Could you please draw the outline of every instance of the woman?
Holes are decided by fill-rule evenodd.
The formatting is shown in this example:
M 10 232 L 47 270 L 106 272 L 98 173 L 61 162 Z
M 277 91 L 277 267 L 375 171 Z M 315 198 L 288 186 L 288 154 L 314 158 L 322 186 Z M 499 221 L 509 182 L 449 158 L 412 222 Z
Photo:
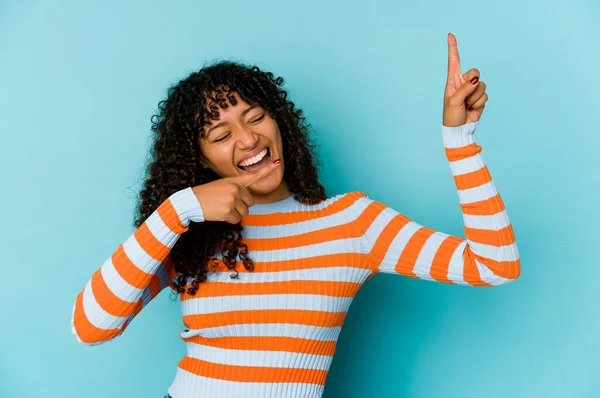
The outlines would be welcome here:
M 221 62 L 198 71 L 171 88 L 153 124 L 156 140 L 148 178 L 143 189 L 135 231 L 93 275 L 74 303 L 72 331 L 82 344 L 99 344 L 120 335 L 135 316 L 166 286 L 180 293 L 185 329 L 180 334 L 189 352 L 180 362 L 166 397 L 185 398 L 204 396 L 284 397 L 321 397 L 345 314 L 361 285 L 376 272 L 391 273 L 447 283 L 492 287 L 518 278 L 520 266 L 515 238 L 502 201 L 493 184 L 473 135 L 488 96 L 475 68 L 461 75 L 456 39 L 448 35 L 448 77 L 444 98 L 442 137 L 463 210 L 466 240 L 426 228 L 358 191 L 328 198 L 318 179 L 317 169 L 302 112 L 286 98 L 283 81 L 270 73 L 231 62 Z

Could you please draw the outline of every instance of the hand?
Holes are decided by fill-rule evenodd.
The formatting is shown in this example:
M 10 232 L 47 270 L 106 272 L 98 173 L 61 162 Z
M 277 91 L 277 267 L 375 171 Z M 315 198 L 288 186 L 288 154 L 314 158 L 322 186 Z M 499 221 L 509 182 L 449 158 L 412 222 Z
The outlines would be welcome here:
M 459 126 L 468 123 L 474 122 L 479 120 L 484 109 L 488 96 L 485 92 L 486 85 L 481 81 L 479 81 L 479 71 L 476 69 L 470 69 L 467 73 L 462 74 L 460 68 L 460 60 L 458 52 L 456 38 L 451 32 L 448 36 L 448 75 L 444 95 L 443 125 L 449 127 Z M 477 82 L 473 85 L 470 80 L 477 76 Z
M 248 208 L 254 204 L 254 199 L 248 188 L 251 185 L 266 177 L 278 167 L 279 163 L 272 162 L 253 172 L 249 172 L 243 175 L 221 178 L 211 182 L 193 187 L 192 189 L 199 201 L 203 211 L 205 221 L 224 221 L 234 224 L 240 222 L 241 218 L 248 214 Z

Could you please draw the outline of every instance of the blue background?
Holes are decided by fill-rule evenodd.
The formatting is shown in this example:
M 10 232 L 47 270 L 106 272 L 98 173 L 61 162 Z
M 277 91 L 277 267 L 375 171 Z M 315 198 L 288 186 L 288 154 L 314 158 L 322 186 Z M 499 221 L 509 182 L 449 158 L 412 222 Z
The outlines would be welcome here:
M 169 86 L 209 61 L 226 58 L 253 63 L 284 77 L 292 98 L 305 112 L 315 134 L 323 164 L 322 177 L 330 195 L 360 189 L 428 227 L 464 237 L 458 198 L 441 143 L 442 96 L 446 77 L 448 31 L 456 34 L 463 72 L 478 67 L 490 97 L 475 136 L 512 221 L 522 260 L 522 276 L 517 282 L 491 290 L 454 286 L 378 274 L 361 289 L 348 314 L 327 382 L 325 397 L 600 397 L 598 290 L 600 271 L 595 245 L 598 240 L 600 166 L 598 159 L 600 4 L 594 1 L 420 1 L 293 1 L 215 2 L 103 1 L 6 1 L 0 2 L 0 133 L 2 286 L 0 342 L 0 397 L 163 397 L 172 380 L 178 360 L 184 355 L 179 304 L 164 290 L 118 339 L 97 347 L 80 346 L 70 332 L 72 302 L 96 269 L 131 234 L 134 205 L 149 144 L 150 118 Z

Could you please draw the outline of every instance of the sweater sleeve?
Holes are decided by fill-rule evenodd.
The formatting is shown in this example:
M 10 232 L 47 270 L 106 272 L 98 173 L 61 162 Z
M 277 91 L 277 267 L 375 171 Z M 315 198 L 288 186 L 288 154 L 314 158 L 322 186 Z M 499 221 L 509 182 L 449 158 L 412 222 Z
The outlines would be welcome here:
M 88 345 L 96 345 L 112 339 L 121 334 L 134 317 L 163 289 L 169 285 L 169 253 L 181 235 L 189 229 L 189 222 L 204 222 L 204 215 L 200 204 L 190 186 L 173 194 L 159 206 L 129 238 L 123 243 L 115 251 L 92 276 L 76 299 L 73 307 L 71 323 L 72 332 L 79 342 Z
M 458 193 L 464 223 L 465 239 L 421 226 L 388 206 L 373 200 L 364 194 L 358 199 L 362 213 L 360 219 L 361 235 L 368 262 L 374 273 L 380 272 L 403 275 L 438 282 L 479 286 L 494 286 L 507 283 L 517 278 L 520 272 L 520 261 L 514 233 L 502 200 L 493 183 L 492 179 L 480 153 L 482 148 L 475 143 L 474 134 L 478 121 L 455 127 L 442 126 L 442 137 L 446 154 Z

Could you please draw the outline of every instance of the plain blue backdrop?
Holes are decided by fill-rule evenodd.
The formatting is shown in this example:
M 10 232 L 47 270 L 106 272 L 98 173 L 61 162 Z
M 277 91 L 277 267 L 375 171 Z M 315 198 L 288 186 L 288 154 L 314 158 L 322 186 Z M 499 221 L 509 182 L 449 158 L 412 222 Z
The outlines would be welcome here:
M 182 328 L 180 307 L 164 291 L 140 314 L 121 337 L 98 347 L 78 345 L 69 328 L 73 300 L 94 272 L 131 233 L 134 206 L 149 145 L 150 119 L 170 85 L 212 60 L 231 59 L 258 65 L 284 77 L 292 99 L 306 112 L 323 162 L 322 179 L 330 195 L 359 189 L 429 228 L 464 237 L 458 197 L 441 142 L 442 95 L 446 78 L 448 31 L 456 34 L 463 72 L 478 67 L 490 97 L 475 136 L 512 221 L 522 261 L 521 279 L 509 285 L 491 289 L 452 286 L 391 275 L 377 275 L 361 289 L 348 313 L 325 389 L 325 397 L 600 397 L 598 259 L 599 128 L 600 4 L 595 1 L 369 1 L 104 1 L 100 2 L 3 0 L 0 4 L 0 134 L 2 285 L 0 342 L 0 397 L 163 397 L 185 348 L 177 333 Z

